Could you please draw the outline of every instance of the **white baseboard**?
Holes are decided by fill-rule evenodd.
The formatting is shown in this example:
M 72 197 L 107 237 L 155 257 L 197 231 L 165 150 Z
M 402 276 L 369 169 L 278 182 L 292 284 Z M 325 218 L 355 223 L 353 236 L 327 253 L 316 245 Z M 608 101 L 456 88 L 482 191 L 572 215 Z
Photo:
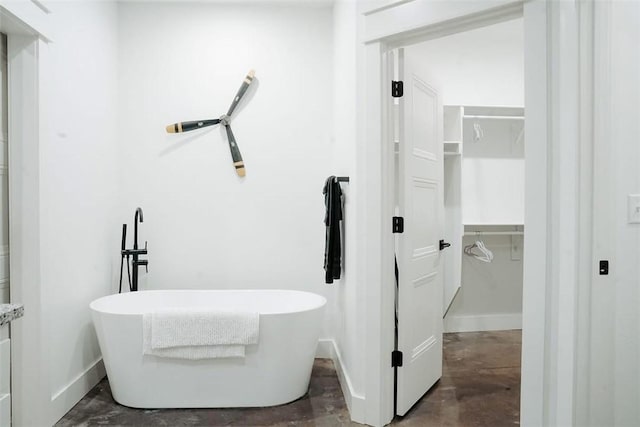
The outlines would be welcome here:
M 90 365 L 88 368 L 72 381 L 54 394 L 51 396 L 51 409 L 49 415 L 51 422 L 51 426 L 59 420 L 74 406 L 99 382 L 105 377 L 106 373 L 103 361 L 101 358 Z
M 365 397 L 354 392 L 348 373 L 344 366 L 341 355 L 333 339 L 320 339 L 318 345 L 316 355 L 317 358 L 330 358 L 334 363 L 336 371 L 343 394 L 346 403 L 350 414 L 351 420 L 358 423 L 365 424 Z
M 474 315 L 468 316 L 446 316 L 444 319 L 444 332 L 464 332 L 487 331 L 505 330 L 522 329 L 522 313 L 513 313 L 511 314 Z

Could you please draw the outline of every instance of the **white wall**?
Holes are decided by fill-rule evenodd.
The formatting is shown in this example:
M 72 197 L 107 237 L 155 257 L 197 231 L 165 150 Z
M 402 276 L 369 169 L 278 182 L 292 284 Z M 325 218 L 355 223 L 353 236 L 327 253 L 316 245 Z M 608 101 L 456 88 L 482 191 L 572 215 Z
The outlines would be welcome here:
M 473 126 L 476 121 L 472 119 L 465 119 L 463 126 L 463 136 L 464 140 L 462 170 L 462 219 L 464 224 L 524 224 L 524 180 L 525 168 L 523 128 L 524 124 L 521 120 L 483 120 L 476 122 L 482 129 L 483 135 L 480 141 L 475 142 Z
M 87 305 L 94 299 L 111 292 L 118 249 L 118 224 L 114 217 L 118 196 L 117 72 L 117 15 L 115 2 L 55 2 L 50 21 L 55 33 L 55 42 L 42 46 L 40 53 L 40 67 L 41 139 L 40 143 L 41 241 L 41 263 L 45 345 L 52 407 L 40 409 L 48 412 L 51 422 L 57 420 L 89 389 L 100 374 L 97 362 L 101 357 Z M 82 377 L 88 370 L 90 375 Z
M 597 142 L 609 145 L 613 142 L 613 169 L 609 171 L 614 174 L 615 214 L 614 224 L 607 224 L 615 239 L 615 253 L 612 266 L 615 278 L 614 290 L 615 296 L 614 306 L 608 307 L 615 320 L 613 363 L 604 369 L 612 368 L 613 393 L 615 397 L 613 425 L 640 425 L 640 317 L 640 224 L 627 224 L 627 195 L 640 193 L 640 124 L 638 110 L 640 103 L 640 49 L 631 41 L 640 39 L 640 5 L 636 2 L 612 2 L 611 74 L 611 104 L 612 132 L 611 137 Z M 593 342 L 595 346 L 600 337 L 596 336 Z
M 595 95 L 595 164 L 593 281 L 591 291 L 591 310 L 589 314 L 589 324 L 580 326 L 590 330 L 590 344 L 582 358 L 589 361 L 589 399 L 586 405 L 586 424 L 623 426 L 640 425 L 640 335 L 640 224 L 628 224 L 627 195 L 640 193 L 640 144 L 640 123 L 637 118 L 640 101 L 640 53 L 635 42 L 640 36 L 640 3 L 610 1 L 597 3 L 595 38 L 596 42 Z M 597 262 L 602 259 L 610 260 L 610 274 L 606 276 L 597 275 Z
M 117 217 L 131 226 L 135 207 L 143 207 L 145 220 L 140 229 L 140 240 L 149 242 L 149 274 L 141 279 L 141 289 L 169 289 L 280 288 L 312 291 L 331 297 L 334 288 L 324 284 L 324 203 L 322 190 L 325 178 L 336 171 L 332 168 L 332 12 L 330 6 L 298 6 L 291 4 L 258 5 L 150 3 L 121 3 L 119 7 L 119 117 L 118 138 L 121 150 L 122 195 L 125 199 Z M 246 166 L 246 178 L 239 178 L 234 170 L 224 130 L 218 127 L 181 135 L 166 135 L 164 126 L 177 121 L 216 118 L 226 112 L 248 69 L 256 69 L 253 97 L 235 112 L 232 127 Z M 329 312 L 322 337 L 330 336 L 331 317 Z
M 409 47 L 408 49 L 423 57 L 430 71 L 442 89 L 444 105 L 499 106 L 524 106 L 524 32 L 522 18 L 502 23 L 433 40 Z
M 334 137 L 332 151 L 332 173 L 343 176 L 349 176 L 352 182 L 342 185 L 345 199 L 344 204 L 344 269 L 342 278 L 333 285 L 334 315 L 333 337 L 339 354 L 338 369 L 342 369 L 344 376 L 341 381 L 347 400 L 350 404 L 351 415 L 357 419 L 364 408 L 352 399 L 363 399 L 365 366 L 363 362 L 365 338 L 363 297 L 364 287 L 358 280 L 356 268 L 357 239 L 356 202 L 358 184 L 355 167 L 356 110 L 356 93 L 357 87 L 356 72 L 357 6 L 355 2 L 344 0 L 335 2 L 333 9 L 333 39 L 334 45 L 333 68 L 333 119 Z

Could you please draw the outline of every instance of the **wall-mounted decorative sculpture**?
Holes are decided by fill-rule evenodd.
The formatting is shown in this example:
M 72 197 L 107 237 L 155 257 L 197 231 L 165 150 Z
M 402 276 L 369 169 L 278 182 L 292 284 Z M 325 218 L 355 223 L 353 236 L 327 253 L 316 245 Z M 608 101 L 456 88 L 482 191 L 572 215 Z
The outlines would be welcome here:
M 232 102 L 228 112 L 217 119 L 210 119 L 195 121 L 189 121 L 172 124 L 166 127 L 167 133 L 180 133 L 194 130 L 218 124 L 222 124 L 225 128 L 233 161 L 237 174 L 241 177 L 245 177 L 245 172 L 244 163 L 232 131 L 230 125 L 231 118 L 234 111 L 254 79 L 255 74 L 255 70 L 250 70 L 244 80 L 241 86 Z

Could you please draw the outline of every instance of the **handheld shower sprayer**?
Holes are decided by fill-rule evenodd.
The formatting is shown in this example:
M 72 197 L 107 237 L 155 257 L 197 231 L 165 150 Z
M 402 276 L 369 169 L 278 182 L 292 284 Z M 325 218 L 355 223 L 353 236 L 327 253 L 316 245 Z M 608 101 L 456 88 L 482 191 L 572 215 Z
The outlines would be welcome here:
M 129 272 L 128 255 L 126 255 L 125 254 L 126 244 L 127 224 L 122 224 L 122 229 L 121 252 L 121 265 L 119 285 L 119 293 L 123 292 L 122 291 L 122 287 L 123 271 L 125 255 L 127 259 L 127 268 Z M 131 287 L 130 283 L 128 287 Z
M 147 246 L 146 241 L 143 249 L 138 249 L 138 222 L 143 223 L 143 211 L 139 206 L 134 213 L 134 238 L 133 249 L 126 249 L 126 235 L 127 225 L 123 224 L 122 230 L 121 253 L 121 265 L 120 278 L 119 293 L 122 293 L 122 288 L 123 270 L 125 258 L 126 257 L 127 270 L 129 286 L 130 291 L 138 291 L 138 268 L 144 266 L 148 273 L 148 260 L 144 259 L 140 259 L 140 255 L 147 255 Z M 132 257 L 133 277 L 131 273 L 129 259 L 130 255 Z
M 126 238 L 127 228 L 127 224 L 122 224 L 122 237 L 121 246 L 121 250 L 124 251 L 126 247 Z

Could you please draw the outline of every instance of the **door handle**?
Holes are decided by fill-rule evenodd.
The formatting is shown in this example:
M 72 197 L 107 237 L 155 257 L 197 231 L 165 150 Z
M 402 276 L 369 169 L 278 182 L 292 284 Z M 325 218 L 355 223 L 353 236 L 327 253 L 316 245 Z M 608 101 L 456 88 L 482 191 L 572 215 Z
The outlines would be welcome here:
M 439 243 L 439 247 L 440 251 L 444 250 L 446 248 L 450 247 L 451 245 L 450 243 L 446 243 L 444 240 L 440 240 Z

